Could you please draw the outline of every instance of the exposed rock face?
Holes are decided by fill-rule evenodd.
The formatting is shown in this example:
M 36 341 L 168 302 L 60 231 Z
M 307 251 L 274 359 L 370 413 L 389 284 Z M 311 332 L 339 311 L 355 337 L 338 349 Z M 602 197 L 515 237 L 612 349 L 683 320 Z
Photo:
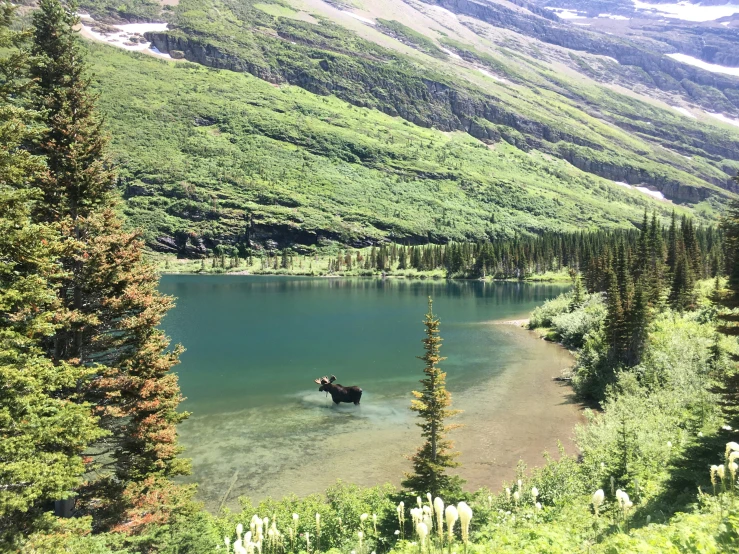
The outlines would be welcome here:
M 642 68 L 653 80 L 652 84 L 663 90 L 682 90 L 682 81 L 688 80 L 694 83 L 715 88 L 725 93 L 728 100 L 727 109 L 739 111 L 739 95 L 735 94 L 739 84 L 738 79 L 681 64 L 663 55 L 648 51 L 634 42 L 603 34 L 590 32 L 564 23 L 558 23 L 534 13 L 518 12 L 496 3 L 488 3 L 483 0 L 420 0 L 425 3 L 437 5 L 455 13 L 475 18 L 495 26 L 511 30 L 545 42 L 570 49 L 613 58 L 623 65 L 632 65 Z M 733 56 L 739 54 L 735 50 Z
M 266 81 L 273 83 L 284 82 L 279 75 L 275 75 L 270 67 L 253 63 L 248 60 L 244 60 L 236 56 L 226 54 L 216 47 L 203 40 L 179 35 L 175 33 L 157 32 L 147 32 L 144 36 L 161 52 L 171 53 L 176 50 L 182 58 L 210 67 L 248 73 Z

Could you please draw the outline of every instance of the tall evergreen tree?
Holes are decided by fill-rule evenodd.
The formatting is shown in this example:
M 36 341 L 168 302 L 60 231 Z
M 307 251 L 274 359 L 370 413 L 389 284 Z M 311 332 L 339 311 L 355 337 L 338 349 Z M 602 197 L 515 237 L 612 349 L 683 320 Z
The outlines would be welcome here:
M 739 202 L 733 202 L 729 207 L 721 225 L 724 234 L 725 248 L 724 256 L 728 275 L 727 290 L 718 290 L 715 295 L 715 299 L 722 309 L 718 316 L 720 321 L 719 329 L 722 333 L 730 335 L 739 335 Z M 739 174 L 734 179 L 739 185 Z
M 623 305 L 621 297 L 617 278 L 613 271 L 608 272 L 608 286 L 606 296 L 607 314 L 605 322 L 605 335 L 610 348 L 611 355 L 617 359 L 621 359 L 624 342 L 624 318 Z
M 452 450 L 453 444 L 447 437 L 448 432 L 458 426 L 445 424 L 447 419 L 456 415 L 460 411 L 451 409 L 451 394 L 446 388 L 446 373 L 441 370 L 438 364 L 446 359 L 440 356 L 441 340 L 439 329 L 439 319 L 433 314 L 431 297 L 429 300 L 429 309 L 425 318 L 426 337 L 423 341 L 425 353 L 420 359 L 426 363 L 424 370 L 425 377 L 420 381 L 424 388 L 421 392 L 413 391 L 414 399 L 411 404 L 411 410 L 417 413 L 421 421 L 417 424 L 422 430 L 422 435 L 425 440 L 424 444 L 412 457 L 414 473 L 406 475 L 403 486 L 419 495 L 429 492 L 434 496 L 441 495 L 453 497 L 460 492 L 463 481 L 457 476 L 449 475 L 447 470 L 460 466 L 456 459 L 459 453 Z
M 666 262 L 670 273 L 674 273 L 677 264 L 678 244 L 678 233 L 676 219 L 676 215 L 673 209 L 671 216 L 670 228 L 669 226 L 667 241 L 667 258 Z
M 143 262 L 144 245 L 138 233 L 124 231 L 116 214 L 111 192 L 115 178 L 104 155 L 107 142 L 89 87 L 89 80 L 74 28 L 77 20 L 72 7 L 65 7 L 57 0 L 41 0 L 39 10 L 34 14 L 35 102 L 48 129 L 37 143 L 37 151 L 47 159 L 48 178 L 38 180 L 44 196 L 43 208 L 37 215 L 40 222 L 55 225 L 67 250 L 59 258 L 65 273 L 58 281 L 60 326 L 45 346 L 54 363 L 95 369 L 93 377 L 78 384 L 109 436 L 91 452 L 100 480 L 91 482 L 80 492 L 88 507 L 97 506 L 97 514 L 110 517 L 99 525 L 121 523 L 129 530 L 144 522 L 141 513 L 149 513 L 145 521 L 163 521 L 167 516 L 165 497 L 175 490 L 167 478 L 187 472 L 189 466 L 178 458 L 176 424 L 188 415 L 176 411 L 181 398 L 176 376 L 168 370 L 178 361 L 179 348 L 170 351 L 167 337 L 157 327 L 173 301 L 157 293 L 158 278 L 154 268 Z M 146 507 L 151 501 L 162 505 Z
M 669 301 L 674 310 L 682 311 L 689 309 L 692 306 L 694 298 L 694 281 L 692 267 L 684 248 L 678 248 L 676 256 L 676 263 L 671 285 L 669 297 Z
M 60 272 L 56 259 L 63 247 L 52 225 L 35 223 L 31 214 L 41 198 L 32 183 L 44 177 L 45 171 L 42 160 L 29 154 L 24 145 L 34 139 L 36 114 L 22 106 L 27 60 L 19 46 L 28 37 L 10 30 L 14 17 L 14 10 L 8 2 L 0 5 L 0 47 L 3 51 L 0 68 L 3 79 L 0 88 L 0 391 L 0 550 L 14 551 L 21 536 L 30 534 L 51 501 L 69 498 L 81 482 L 84 470 L 82 455 L 84 448 L 103 434 L 86 405 L 69 401 L 69 393 L 90 371 L 86 368 L 64 363 L 55 365 L 44 355 L 43 340 L 54 333 L 57 327 L 54 316 L 59 303 L 54 284 Z

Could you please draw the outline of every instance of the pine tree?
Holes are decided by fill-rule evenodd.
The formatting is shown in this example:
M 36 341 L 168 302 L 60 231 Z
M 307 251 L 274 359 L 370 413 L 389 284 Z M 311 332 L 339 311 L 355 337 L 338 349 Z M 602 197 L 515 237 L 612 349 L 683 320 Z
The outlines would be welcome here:
M 44 178 L 45 169 L 41 159 L 29 154 L 24 145 L 33 140 L 36 114 L 21 106 L 26 81 L 27 58 L 19 48 L 27 37 L 10 29 L 14 19 L 14 8 L 8 2 L 0 7 L 0 47 L 3 51 L 0 68 L 3 78 L 0 88 L 0 245 L 0 404 L 0 550 L 16 551 L 16 540 L 35 531 L 41 515 L 51 501 L 69 498 L 82 481 L 84 469 L 82 454 L 86 446 L 103 435 L 87 405 L 68 401 L 67 393 L 91 371 L 87 368 L 65 363 L 55 364 L 44 355 L 43 341 L 56 331 L 54 318 L 59 302 L 54 285 L 60 270 L 55 260 L 63 248 L 54 226 L 33 222 L 32 214 L 42 196 L 32 184 Z
M 637 281 L 635 288 L 634 299 L 631 308 L 625 316 L 626 324 L 626 352 L 625 361 L 630 367 L 640 363 L 645 344 L 647 337 L 647 329 L 649 322 L 649 317 L 648 286 L 645 285 L 646 277 L 643 277 Z
M 694 282 L 691 264 L 684 249 L 679 248 L 676 257 L 676 263 L 668 299 L 673 309 L 683 312 L 692 306 L 694 297 L 693 293 L 694 287 Z
M 406 249 L 405 247 L 401 247 L 399 252 L 398 259 L 398 265 L 397 269 L 399 270 L 403 270 L 407 269 L 407 260 Z
M 179 348 L 169 350 L 169 341 L 158 326 L 173 301 L 157 292 L 158 278 L 155 269 L 144 261 L 144 245 L 139 233 L 125 231 L 117 215 L 111 193 L 115 177 L 104 154 L 107 141 L 101 130 L 102 122 L 95 110 L 95 100 L 89 91 L 89 80 L 74 29 L 77 19 L 70 7 L 64 8 L 58 0 L 41 0 L 39 9 L 34 15 L 34 50 L 35 104 L 42 112 L 47 130 L 35 149 L 47 159 L 48 178 L 38 181 L 44 196 L 44 208 L 36 214 L 40 222 L 55 226 L 66 249 L 59 257 L 64 274 L 58 281 L 60 326 L 45 346 L 54 363 L 95 369 L 94 376 L 77 384 L 109 435 L 92 453 L 93 467 L 100 478 L 79 491 L 84 505 L 110 517 L 98 525 L 121 523 L 130 531 L 145 522 L 167 521 L 167 497 L 174 503 L 179 490 L 167 478 L 185 473 L 189 466 L 178 458 L 176 424 L 188 416 L 176 410 L 181 398 L 176 376 L 168 370 L 178 362 Z
M 573 279 L 573 287 L 572 298 L 570 304 L 570 311 L 574 311 L 574 310 L 582 305 L 585 299 L 585 292 L 581 277 L 579 273 L 575 273 Z
M 671 215 L 671 223 L 668 231 L 667 246 L 667 258 L 666 263 L 671 274 L 674 273 L 677 264 L 678 242 L 677 240 L 678 236 L 676 221 L 676 215 L 674 210 Z
M 730 335 L 739 335 L 739 314 L 737 310 L 739 306 L 739 202 L 733 202 L 729 207 L 721 225 L 725 239 L 725 257 L 728 275 L 727 290 L 720 289 L 720 280 L 716 278 L 716 292 L 713 297 L 721 309 L 718 317 L 720 322 L 719 329 L 722 333 Z M 739 174 L 734 179 L 739 185 Z
M 618 360 L 622 358 L 624 339 L 624 312 L 617 279 L 612 271 L 608 273 L 608 279 L 609 283 L 607 291 L 607 314 L 605 322 L 605 335 L 610 348 L 611 355 Z
M 447 470 L 458 467 L 459 463 L 455 459 L 459 454 L 452 450 L 452 442 L 446 438 L 447 433 L 458 426 L 445 424 L 447 419 L 459 413 L 459 411 L 450 409 L 451 403 L 451 395 L 446 388 L 446 374 L 437 365 L 445 359 L 439 355 L 442 340 L 439 333 L 439 319 L 433 314 L 431 297 L 429 299 L 429 309 L 425 318 L 426 337 L 423 341 L 426 354 L 418 358 L 425 362 L 425 378 L 420 381 L 423 386 L 422 392 L 413 391 L 414 399 L 411 404 L 411 410 L 417 413 L 421 421 L 417 424 L 421 429 L 425 443 L 412 457 L 414 473 L 408 474 L 401 485 L 419 495 L 429 492 L 435 496 L 453 497 L 460 492 L 463 481 L 457 476 L 448 475 Z

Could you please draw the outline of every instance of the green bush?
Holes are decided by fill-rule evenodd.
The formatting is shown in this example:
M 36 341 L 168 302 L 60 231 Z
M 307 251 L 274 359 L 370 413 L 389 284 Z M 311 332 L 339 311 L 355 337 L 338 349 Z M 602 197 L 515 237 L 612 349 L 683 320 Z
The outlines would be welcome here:
M 606 316 L 606 307 L 602 295 L 598 294 L 588 295 L 582 305 L 570 312 L 562 313 L 551 318 L 551 324 L 563 345 L 571 349 L 581 348 L 584 344 L 586 337 L 591 333 L 599 333 Z

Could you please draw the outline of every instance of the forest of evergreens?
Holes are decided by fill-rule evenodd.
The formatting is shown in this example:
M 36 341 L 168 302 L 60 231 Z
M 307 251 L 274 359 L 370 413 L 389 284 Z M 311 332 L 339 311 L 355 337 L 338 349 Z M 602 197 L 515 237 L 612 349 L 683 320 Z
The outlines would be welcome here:
M 528 326 L 576 352 L 577 361 L 568 378 L 581 401 L 589 403 L 588 423 L 576 429 L 579 456 L 548 456 L 540 469 L 517 468 L 516 477 L 505 490 L 464 491 L 455 473 L 455 454 L 445 421 L 453 415 L 440 352 L 443 325 L 429 308 L 425 323 L 423 392 L 416 393 L 411 409 L 419 415 L 424 441 L 400 490 L 387 486 L 365 489 L 340 483 L 320 495 L 266 500 L 255 506 L 243 498 L 241 512 L 208 513 L 196 502 L 195 489 L 176 480 L 190 469 L 177 442 L 176 425 L 189 416 L 178 409 L 181 397 L 174 368 L 182 348 L 171 345 L 159 325 L 173 301 L 157 292 L 159 273 L 148 260 L 142 233 L 128 229 L 120 214 L 117 181 L 82 48 L 76 36 L 74 10 L 55 0 L 41 0 L 30 33 L 17 29 L 13 6 L 6 2 L 0 11 L 0 476 L 0 550 L 10 552 L 103 554 L 107 553 L 318 552 L 533 552 L 739 552 L 737 361 L 739 283 L 739 205 L 730 208 L 718 227 L 698 226 L 689 218 L 645 213 L 638 231 L 554 233 L 481 243 L 456 242 L 418 246 L 387 244 L 365 249 L 362 258 L 345 246 L 332 262 L 336 273 L 352 263 L 372 272 L 409 268 L 422 271 L 441 269 L 449 276 L 520 278 L 563 269 L 573 278 L 573 290 L 535 309 Z M 292 254 L 284 249 L 269 256 L 286 269 Z M 255 257 L 255 251 L 220 251 L 220 264 L 229 256 Z

